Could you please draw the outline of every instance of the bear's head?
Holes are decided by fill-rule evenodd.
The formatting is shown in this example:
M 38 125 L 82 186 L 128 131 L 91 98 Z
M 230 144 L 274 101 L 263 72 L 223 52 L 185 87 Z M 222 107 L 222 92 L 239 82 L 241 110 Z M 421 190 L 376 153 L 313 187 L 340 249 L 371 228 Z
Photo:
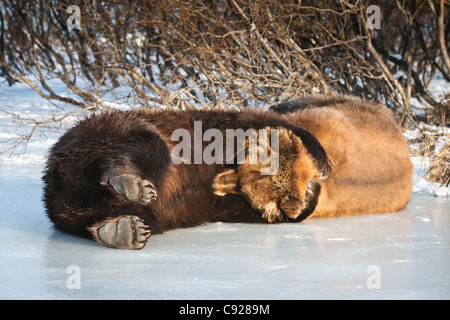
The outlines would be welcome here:
M 255 210 L 259 211 L 268 222 L 283 221 L 301 221 L 311 214 L 317 204 L 320 189 L 320 185 L 317 181 L 323 178 L 316 166 L 315 160 L 307 150 L 300 138 L 291 131 L 284 128 L 267 128 L 258 134 L 258 152 L 263 147 L 262 155 L 266 152 L 272 161 L 260 161 L 261 157 L 256 161 L 252 161 L 248 143 L 245 146 L 246 151 L 245 163 L 239 164 L 233 169 L 229 169 L 216 175 L 213 182 L 214 193 L 219 196 L 224 196 L 228 194 L 237 194 L 243 196 L 252 206 Z M 266 139 L 266 145 L 260 145 Z M 272 160 L 277 160 L 275 165 Z

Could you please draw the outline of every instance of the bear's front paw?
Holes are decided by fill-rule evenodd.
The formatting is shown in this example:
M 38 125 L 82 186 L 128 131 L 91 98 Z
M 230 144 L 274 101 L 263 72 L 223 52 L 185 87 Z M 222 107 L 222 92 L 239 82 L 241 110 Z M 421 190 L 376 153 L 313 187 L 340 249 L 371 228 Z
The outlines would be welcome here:
M 107 219 L 94 225 L 88 229 L 93 235 L 96 241 L 106 246 L 113 248 L 133 250 L 138 250 L 143 248 L 151 234 L 149 226 L 145 225 L 143 220 L 136 216 L 122 216 L 118 217 Z
M 157 193 L 153 184 L 149 181 L 130 174 L 126 174 L 118 176 L 114 176 L 109 179 L 109 183 L 118 194 L 124 195 L 131 201 L 139 203 L 143 205 L 147 205 L 153 200 L 157 199 Z

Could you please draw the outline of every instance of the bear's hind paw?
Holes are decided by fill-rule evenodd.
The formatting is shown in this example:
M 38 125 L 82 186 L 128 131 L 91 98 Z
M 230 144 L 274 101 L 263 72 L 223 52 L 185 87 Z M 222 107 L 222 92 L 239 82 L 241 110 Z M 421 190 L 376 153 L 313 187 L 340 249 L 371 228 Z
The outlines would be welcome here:
M 96 224 L 88 228 L 96 241 L 106 246 L 113 248 L 133 250 L 138 250 L 143 248 L 151 234 L 149 226 L 145 225 L 143 220 L 136 216 L 121 216 L 118 217 L 107 219 Z

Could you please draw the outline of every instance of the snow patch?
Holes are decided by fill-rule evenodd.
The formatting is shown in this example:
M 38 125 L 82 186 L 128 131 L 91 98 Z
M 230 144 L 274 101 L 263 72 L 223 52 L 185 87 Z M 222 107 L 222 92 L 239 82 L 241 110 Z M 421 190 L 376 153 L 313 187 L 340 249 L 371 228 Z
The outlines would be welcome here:
M 422 222 L 429 222 L 432 220 L 427 217 L 414 217 L 417 219 Z
M 347 238 L 329 238 L 325 240 L 328 241 L 336 241 L 340 242 L 345 241 L 343 242 L 347 241 L 351 241 L 353 239 Z
M 450 196 L 450 187 L 441 186 L 437 183 L 430 182 L 423 177 L 426 172 L 427 172 L 431 162 L 431 159 L 423 157 L 411 157 L 412 162 L 414 167 L 413 182 L 413 192 L 428 194 L 439 197 L 446 197 Z

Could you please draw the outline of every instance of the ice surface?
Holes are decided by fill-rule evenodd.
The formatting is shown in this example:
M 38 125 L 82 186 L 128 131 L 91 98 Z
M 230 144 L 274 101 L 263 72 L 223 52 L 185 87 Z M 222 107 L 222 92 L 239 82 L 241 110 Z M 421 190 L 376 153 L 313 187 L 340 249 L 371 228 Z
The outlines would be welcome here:
M 40 179 L 0 178 L 0 299 L 7 299 L 407 299 L 450 299 L 450 199 L 415 193 L 406 210 L 395 213 L 342 218 L 313 219 L 294 224 L 263 225 L 216 223 L 194 228 L 176 230 L 152 237 L 146 247 L 139 251 L 125 251 L 106 248 L 92 241 L 77 238 L 52 230 L 41 202 L 41 184 Z M 73 288 L 72 279 L 79 274 L 79 289 Z M 378 287 L 373 288 L 373 277 L 378 277 Z M 79 273 L 72 272 L 70 266 L 78 267 Z
M 217 223 L 189 229 L 176 230 L 152 237 L 146 247 L 139 251 L 123 251 L 106 248 L 94 242 L 69 236 L 53 230 L 43 208 L 41 175 L 47 151 L 61 133 L 44 133 L 29 143 L 26 154 L 0 155 L 0 299 L 450 299 L 450 200 L 447 188 L 439 188 L 421 179 L 419 159 L 413 159 L 415 165 L 414 190 L 411 201 L 405 210 L 394 213 L 342 218 L 314 219 L 295 224 L 262 225 Z M 57 113 L 62 111 L 36 96 L 30 88 L 19 85 L 10 88 L 0 87 L 0 109 L 36 116 L 51 111 Z M 8 115 L 0 112 L 0 140 L 5 141 L 12 135 L 19 135 L 30 129 L 22 126 L 19 131 Z

